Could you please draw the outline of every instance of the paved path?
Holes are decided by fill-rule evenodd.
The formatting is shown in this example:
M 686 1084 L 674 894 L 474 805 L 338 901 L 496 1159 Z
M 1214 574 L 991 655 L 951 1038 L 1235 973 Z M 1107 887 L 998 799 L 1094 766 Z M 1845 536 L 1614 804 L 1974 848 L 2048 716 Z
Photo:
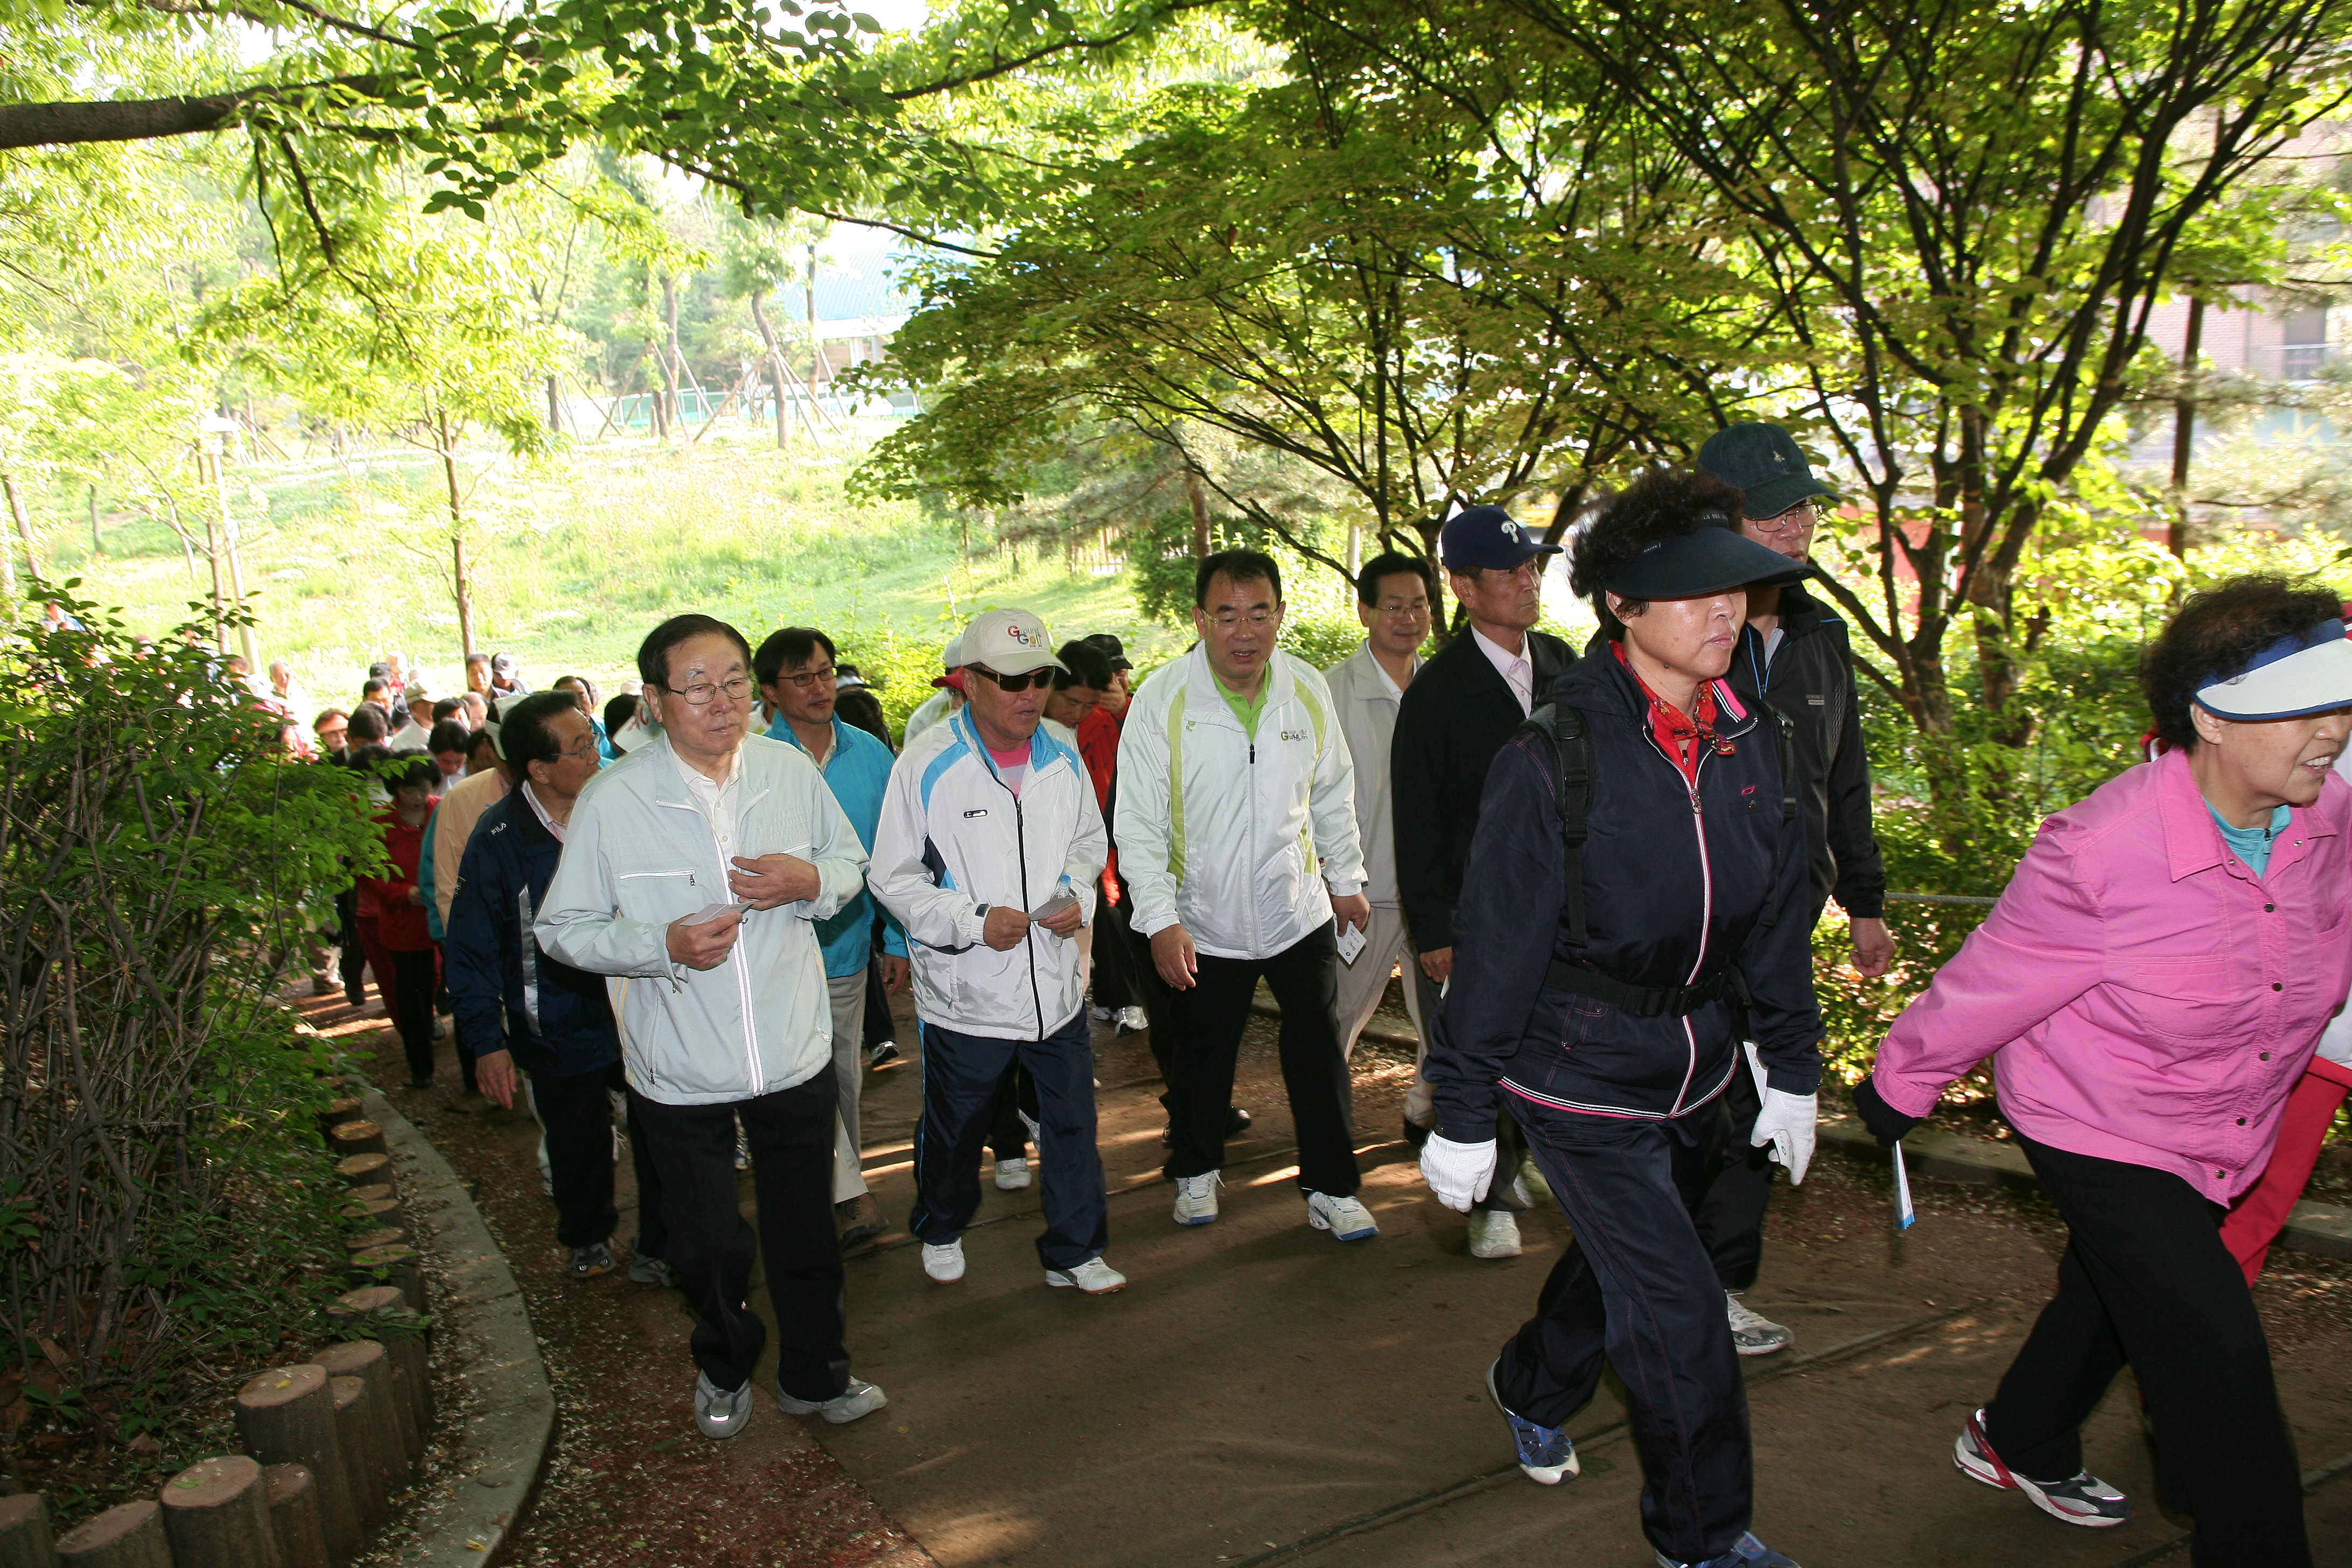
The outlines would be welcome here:
M 1173 1226 L 1159 1164 L 1157 1084 L 1142 1038 L 1100 1039 L 1102 1144 L 1112 1189 L 1110 1258 L 1133 1282 L 1111 1299 L 1046 1289 L 1034 1252 L 1036 1192 L 986 1194 L 964 1281 L 942 1288 L 924 1279 L 910 1237 L 849 1264 L 850 1342 L 857 1371 L 890 1391 L 886 1413 L 814 1437 L 888 1521 L 945 1568 L 1003 1563 L 1076 1568 L 1238 1563 L 1648 1565 L 1634 1511 L 1639 1471 L 1609 1388 L 1570 1428 L 1586 1437 L 1583 1478 L 1547 1489 L 1519 1477 L 1479 1374 L 1529 1305 L 1567 1236 L 1556 1210 L 1529 1217 L 1526 1257 L 1499 1264 L 1467 1258 L 1463 1219 L 1431 1203 L 1395 1131 L 1405 1066 L 1360 1054 L 1357 1105 L 1366 1197 L 1383 1227 L 1376 1242 L 1343 1246 L 1304 1225 L 1267 1026 L 1254 1026 L 1237 1095 L 1257 1125 L 1232 1146 L 1223 1219 L 1195 1230 Z M 1808 1563 L 2109 1568 L 2165 1546 L 2182 1528 L 2156 1507 L 2129 1386 L 2119 1385 L 2087 1435 L 2093 1467 L 2143 1500 L 2136 1521 L 2114 1531 L 2071 1529 L 1958 1477 L 1948 1457 L 1957 1426 L 1989 1392 L 2050 1287 L 2061 1231 L 2039 1204 L 1973 1189 L 1923 1183 L 1919 1227 L 1892 1234 L 1876 1173 L 1832 1159 L 1804 1189 L 1778 1195 L 1758 1305 L 1797 1330 L 1795 1352 L 1748 1363 L 1758 1441 L 1759 1532 Z M 2311 1467 L 2352 1454 L 2352 1268 L 2289 1257 L 2263 1288 L 2290 1411 Z M 868 1178 L 894 1218 L 908 1208 L 918 1068 L 869 1079 L 865 1127 Z M 685 1387 L 684 1313 L 640 1289 L 630 1300 L 631 1342 L 551 1348 L 551 1360 L 648 1359 Z M 2352 1474 L 2315 1491 L 2310 1510 L 2319 1562 L 2352 1562 Z M 500 1118 L 451 1118 L 462 1142 L 502 1142 L 508 1171 L 528 1155 L 529 1129 Z M 646 1400 L 636 1416 L 649 1443 L 684 1430 L 683 1403 Z M 735 1562 L 802 1562 L 751 1550 Z

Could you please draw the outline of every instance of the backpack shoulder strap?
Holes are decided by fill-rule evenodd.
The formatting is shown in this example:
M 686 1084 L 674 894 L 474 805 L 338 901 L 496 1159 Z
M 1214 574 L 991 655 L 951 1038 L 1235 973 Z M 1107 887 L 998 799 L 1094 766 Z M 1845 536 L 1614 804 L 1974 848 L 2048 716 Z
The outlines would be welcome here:
M 1775 722 L 1780 764 L 1783 821 L 1801 821 L 1795 724 L 1789 716 L 1767 705 L 1759 704 Z M 1788 895 L 1788 879 L 1784 879 L 1768 900 L 1759 921 L 1759 929 L 1769 929 L 1778 922 Z M 1800 870 L 1808 870 L 1801 856 L 1799 864 Z
M 1587 837 L 1592 773 L 1591 743 L 1581 710 L 1566 704 L 1548 703 L 1536 709 L 1523 727 L 1543 734 L 1553 750 L 1556 805 L 1561 826 L 1564 851 L 1563 898 L 1573 945 L 1580 949 L 1586 942 L 1587 930 L 1581 871 L 1582 853 Z

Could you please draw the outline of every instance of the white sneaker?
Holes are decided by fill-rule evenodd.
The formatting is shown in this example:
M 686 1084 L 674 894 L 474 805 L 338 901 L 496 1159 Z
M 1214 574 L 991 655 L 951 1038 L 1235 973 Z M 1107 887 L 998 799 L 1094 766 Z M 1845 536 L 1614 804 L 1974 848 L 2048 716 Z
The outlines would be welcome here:
M 1727 1292 L 1726 1299 L 1727 1319 L 1738 1353 L 1743 1356 L 1758 1356 L 1771 1353 L 1787 1347 L 1792 1341 L 1792 1332 L 1786 1327 L 1771 1321 L 1744 1306 L 1736 1295 Z
M 799 1400 L 786 1394 L 779 1384 L 775 1392 L 779 1408 L 787 1414 L 796 1415 L 818 1415 L 830 1423 L 838 1425 L 849 1423 L 887 1405 L 887 1397 L 878 1387 L 852 1376 L 844 1394 L 827 1401 L 814 1402 Z
M 1173 1219 L 1181 1226 L 1198 1226 L 1212 1223 L 1219 1216 L 1218 1189 L 1221 1184 L 1221 1174 L 1215 1171 L 1194 1176 L 1175 1178 L 1177 1194 L 1173 1208 Z
M 1074 1287 L 1090 1295 L 1110 1294 L 1123 1289 L 1129 1281 L 1098 1256 L 1068 1270 L 1046 1269 L 1045 1281 L 1049 1287 Z
M 1469 1254 L 1475 1258 L 1494 1259 L 1515 1258 L 1521 1254 L 1521 1241 L 1514 1213 L 1507 1210 L 1474 1211 L 1469 1216 Z
M 719 1390 L 705 1373 L 698 1373 L 695 1392 L 695 1419 L 698 1430 L 707 1437 L 721 1439 L 732 1436 L 743 1429 L 752 1410 L 751 1384 L 748 1381 L 732 1392 Z
M 994 1184 L 999 1190 L 1011 1191 L 1024 1189 L 1031 1185 L 1032 1178 L 1029 1163 L 1025 1157 L 1016 1156 L 1009 1159 L 1000 1159 L 994 1164 Z
M 737 1131 L 736 1149 L 734 1158 L 734 1168 L 739 1173 L 750 1171 L 751 1164 L 751 1158 L 748 1144 L 748 1136 L 739 1124 Z
M 944 1246 L 922 1245 L 922 1265 L 925 1272 L 932 1280 L 942 1283 L 952 1283 L 963 1278 L 966 1267 L 961 1237 Z
M 1121 1034 L 1142 1032 L 1150 1027 L 1149 1016 L 1144 1008 L 1138 1006 L 1128 1006 L 1118 1010 L 1115 1020 L 1116 1031 Z
M 1113 1016 L 1111 1010 L 1098 1005 L 1089 1007 L 1089 1019 L 1096 1022 L 1109 1022 Z
M 1337 1240 L 1349 1241 L 1370 1239 L 1378 1236 L 1379 1228 L 1370 1212 L 1354 1197 L 1309 1193 L 1307 1198 L 1308 1222 L 1312 1227 L 1331 1232 Z

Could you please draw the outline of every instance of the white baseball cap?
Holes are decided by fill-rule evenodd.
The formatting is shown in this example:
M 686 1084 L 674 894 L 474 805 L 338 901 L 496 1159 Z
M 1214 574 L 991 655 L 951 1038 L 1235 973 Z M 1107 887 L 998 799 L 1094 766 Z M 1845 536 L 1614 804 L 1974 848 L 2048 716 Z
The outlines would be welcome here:
M 963 634 L 960 633 L 950 640 L 943 650 L 942 662 L 944 668 L 950 670 L 960 668 L 965 661 L 962 657 Z
M 1003 675 L 1019 674 L 1043 668 L 1066 668 L 1054 654 L 1054 646 L 1043 619 L 1032 612 L 1018 608 L 989 610 L 972 618 L 960 640 L 960 663 L 982 665 Z
M 2352 646 L 2344 619 L 2331 617 L 2305 632 L 2282 637 L 2256 654 L 2244 669 L 2225 676 L 2216 671 L 2195 692 L 2195 704 L 2220 717 L 2242 721 L 2266 721 L 2326 712 L 2352 704 Z

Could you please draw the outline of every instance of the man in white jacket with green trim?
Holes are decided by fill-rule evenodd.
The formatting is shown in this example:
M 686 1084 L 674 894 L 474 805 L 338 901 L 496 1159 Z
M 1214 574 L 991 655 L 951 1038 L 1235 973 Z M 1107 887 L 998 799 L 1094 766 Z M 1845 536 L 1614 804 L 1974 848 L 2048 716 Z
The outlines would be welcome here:
M 578 969 L 608 975 L 634 1115 L 662 1182 L 667 1260 L 699 1320 L 692 1335 L 698 1427 L 710 1438 L 732 1436 L 748 1421 L 765 1327 L 747 1303 L 756 1239 L 778 1328 L 776 1398 L 785 1412 L 847 1423 L 887 1403 L 880 1390 L 852 1376 L 843 1342 L 845 1309 L 832 1196 L 837 1114 L 828 987 L 814 927 L 862 890 L 867 855 L 817 769 L 795 747 L 747 733 L 753 692 L 751 648 L 735 627 L 704 616 L 681 616 L 656 626 L 639 649 L 644 701 L 663 732 L 604 771 L 578 798 L 534 933 L 544 951 Z M 741 1218 L 734 1157 L 739 1120 L 752 1155 L 759 1232 Z
M 1115 837 L 1134 898 L 1133 927 L 1150 937 L 1155 968 L 1174 994 L 1152 1025 L 1168 1083 L 1171 1154 L 1162 1170 L 1178 1187 L 1173 1217 L 1185 1226 L 1214 1221 L 1237 1050 L 1256 984 L 1263 977 L 1282 1008 L 1279 1051 L 1310 1225 L 1344 1240 L 1370 1239 L 1378 1226 L 1359 1200 L 1349 1074 L 1334 1021 L 1338 928 L 1360 934 L 1369 919 L 1348 749 L 1320 673 L 1275 647 L 1283 616 L 1278 566 L 1264 553 L 1238 549 L 1208 555 L 1196 569 L 1195 648 L 1150 676 L 1134 697 L 1122 731 Z

